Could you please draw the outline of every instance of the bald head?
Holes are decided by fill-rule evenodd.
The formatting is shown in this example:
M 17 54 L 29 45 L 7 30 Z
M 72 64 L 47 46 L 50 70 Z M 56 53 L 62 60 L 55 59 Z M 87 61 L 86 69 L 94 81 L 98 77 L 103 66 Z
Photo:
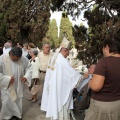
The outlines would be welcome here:
M 89 66 L 91 67 L 88 68 L 88 74 L 93 74 L 96 66 L 97 65 L 93 64 Z

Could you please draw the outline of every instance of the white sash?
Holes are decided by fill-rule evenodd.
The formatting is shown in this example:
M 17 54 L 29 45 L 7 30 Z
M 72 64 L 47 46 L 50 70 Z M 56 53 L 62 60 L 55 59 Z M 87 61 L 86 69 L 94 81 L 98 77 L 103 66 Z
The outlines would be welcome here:
M 10 61 L 10 58 L 9 60 L 6 54 L 4 57 L 5 66 L 7 73 L 7 75 L 12 76 L 13 76 L 12 70 L 9 68 L 12 68 Z M 12 85 L 8 86 L 8 89 L 7 89 L 10 94 L 11 100 L 14 101 L 15 101 L 17 97 L 14 85 L 14 82 Z

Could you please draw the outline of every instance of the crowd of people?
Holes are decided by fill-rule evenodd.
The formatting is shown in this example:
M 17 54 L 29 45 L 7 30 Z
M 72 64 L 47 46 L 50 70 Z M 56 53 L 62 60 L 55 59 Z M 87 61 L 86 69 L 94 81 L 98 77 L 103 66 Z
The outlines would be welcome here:
M 41 51 L 32 43 L 26 43 L 22 45 L 18 43 L 16 46 L 12 47 L 12 42 L 8 41 L 4 44 L 3 48 L 1 44 L 0 46 L 0 85 L 2 106 L 0 114 L 0 120 L 21 120 L 23 116 L 22 115 L 22 105 L 23 89 L 23 85 L 27 85 L 32 95 L 33 96 L 29 99 L 32 103 L 38 101 L 38 92 L 41 92 L 43 98 L 39 101 L 40 109 L 41 110 L 46 112 L 46 117 L 52 120 L 70 120 L 70 116 L 71 112 L 74 108 L 73 103 L 73 91 L 75 88 L 79 91 L 84 85 L 88 83 L 88 87 L 91 91 L 91 97 L 90 104 L 89 108 L 85 112 L 85 116 L 84 120 L 120 120 L 120 81 L 119 83 L 120 77 L 120 73 L 119 69 L 120 65 L 120 37 L 115 34 L 110 34 L 103 42 L 103 53 L 104 57 L 101 58 L 96 64 L 92 64 L 89 68 L 87 73 L 82 74 L 75 70 L 70 64 L 67 58 L 69 51 L 71 47 L 71 42 L 64 37 L 62 42 L 56 52 L 54 53 L 51 52 L 50 45 L 49 43 L 44 43 Z
M 32 95 L 32 98 L 28 99 L 32 102 L 36 102 L 38 99 L 38 95 L 37 97 L 38 92 L 42 92 L 44 81 L 45 76 L 47 67 L 47 63 L 49 59 L 52 55 L 52 53 L 50 50 L 50 44 L 48 43 L 43 44 L 43 50 L 41 51 L 32 43 L 26 43 L 22 45 L 22 44 L 17 43 L 16 46 L 13 47 L 12 45 L 12 41 L 7 41 L 4 45 L 4 47 L 3 48 L 1 44 L 0 68 L 0 82 L 1 96 L 2 106 L 0 114 L 0 120 L 4 120 L 3 119 L 7 120 L 11 119 L 12 120 L 17 120 L 22 119 L 22 106 L 23 88 L 23 84 L 27 85 Z M 40 87 L 42 88 L 38 90 L 38 87 Z M 40 99 L 39 104 L 41 104 L 41 100 Z

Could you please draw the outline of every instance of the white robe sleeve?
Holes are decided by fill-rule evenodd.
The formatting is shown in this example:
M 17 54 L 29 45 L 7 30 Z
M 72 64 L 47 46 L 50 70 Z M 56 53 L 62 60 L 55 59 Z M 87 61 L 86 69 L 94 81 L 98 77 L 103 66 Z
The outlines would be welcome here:
M 10 76 L 6 76 L 6 74 L 4 77 L 2 70 L 2 58 L 0 56 L 0 88 L 4 89 L 5 90 L 9 89 L 8 88 L 8 87 L 10 80 L 11 77 Z
M 24 62 L 25 62 L 25 75 L 22 77 L 25 77 L 27 79 L 28 85 L 31 85 L 31 81 L 33 68 L 29 60 L 27 60 L 27 57 Z
M 2 89 L 7 90 L 8 89 L 9 83 L 10 82 L 10 79 L 11 77 L 10 76 L 4 76 L 0 73 L 0 88 L 2 88 Z M 3 77 L 2 76 L 3 76 Z
M 32 79 L 37 78 L 39 79 L 40 75 L 39 68 L 39 60 L 40 59 L 36 58 L 34 63 L 33 64 L 33 70 L 32 75 Z
M 81 78 L 80 78 L 75 86 L 75 88 L 77 88 L 81 85 L 84 80 L 83 74 L 82 76 L 81 74 Z

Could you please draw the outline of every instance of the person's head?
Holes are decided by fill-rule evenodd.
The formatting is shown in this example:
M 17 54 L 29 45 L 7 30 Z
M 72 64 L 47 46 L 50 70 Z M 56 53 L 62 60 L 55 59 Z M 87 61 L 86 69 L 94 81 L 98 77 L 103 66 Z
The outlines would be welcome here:
M 6 41 L 10 44 L 10 47 L 12 47 L 12 41 L 10 40 Z
M 23 46 L 23 45 L 20 41 L 18 44 L 17 42 L 17 47 L 18 47 L 22 48 Z
M 66 58 L 69 54 L 69 49 L 67 48 L 62 47 L 60 51 L 61 54 Z
M 9 55 L 11 60 L 15 62 L 16 61 L 17 61 L 21 58 L 22 54 L 22 52 L 21 48 L 17 47 L 14 47 L 10 50 Z
M 88 74 L 93 74 L 94 71 L 96 66 L 97 65 L 93 64 L 89 66 L 91 67 L 88 68 Z
M 103 53 L 105 57 L 106 57 L 112 54 L 120 54 L 120 37 L 116 34 L 109 34 L 111 35 L 107 36 L 103 42 Z
M 35 48 L 35 45 L 33 43 L 29 43 L 28 46 L 28 50 L 32 49 L 30 48 Z
M 23 44 L 23 49 L 28 49 L 28 44 L 26 43 Z
M 6 42 L 4 45 L 5 49 L 12 47 L 11 46 L 9 42 Z
M 30 49 L 29 53 L 31 57 L 35 57 L 34 56 L 36 57 L 38 55 L 38 51 L 37 48 L 34 48 Z
M 71 44 L 72 46 L 71 41 L 68 41 L 66 37 L 64 37 L 61 44 L 60 45 L 60 49 L 61 47 L 60 52 L 65 58 L 69 55 L 70 48 L 71 50 Z
M 51 50 L 50 45 L 49 43 L 43 43 L 43 53 L 45 54 L 49 54 L 50 52 L 50 48 Z

